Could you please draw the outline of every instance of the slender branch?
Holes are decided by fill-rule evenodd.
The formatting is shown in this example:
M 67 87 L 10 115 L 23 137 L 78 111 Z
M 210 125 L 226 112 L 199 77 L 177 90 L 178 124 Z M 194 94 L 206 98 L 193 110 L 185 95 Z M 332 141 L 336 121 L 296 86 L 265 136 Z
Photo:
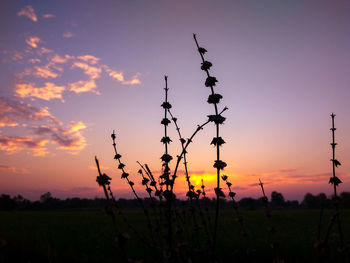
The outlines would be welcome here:
M 332 122 L 332 128 L 330 129 L 332 132 L 332 141 L 331 145 L 332 149 L 332 160 L 331 158 L 332 166 L 332 176 L 329 181 L 329 183 L 333 184 L 334 196 L 333 200 L 334 200 L 335 213 L 334 217 L 328 227 L 327 234 L 325 240 L 325 244 L 327 245 L 329 234 L 333 225 L 333 220 L 336 220 L 338 228 L 339 239 L 340 243 L 340 250 L 343 251 L 344 249 L 344 245 L 342 228 L 340 219 L 339 198 L 337 193 L 337 189 L 338 185 L 343 182 L 336 176 L 336 167 L 340 166 L 341 164 L 336 158 L 335 153 L 335 149 L 337 144 L 335 141 L 335 130 L 336 132 L 335 123 L 335 116 L 337 116 L 333 113 L 331 114 Z
M 209 70 L 212 65 L 210 61 L 205 61 L 204 57 L 204 53 L 207 52 L 205 49 L 199 46 L 196 36 L 196 34 L 193 34 L 194 39 L 199 53 L 202 60 L 202 65 L 201 69 L 205 71 L 207 76 L 206 83 L 205 81 L 205 86 L 210 87 L 211 93 L 208 99 L 208 103 L 214 104 L 215 115 L 212 115 L 212 119 L 216 126 L 216 138 L 213 139 L 217 141 L 222 140 L 222 139 L 219 135 L 220 130 L 219 125 L 222 124 L 225 119 L 224 117 L 219 118 L 218 106 L 217 105 L 222 97 L 221 95 L 215 94 L 214 89 L 214 85 L 215 87 L 217 81 L 215 77 L 210 76 Z M 213 248 L 214 255 L 216 248 L 216 240 L 218 223 L 219 211 L 219 206 L 220 192 L 222 192 L 220 186 L 220 172 L 227 164 L 220 160 L 220 144 L 216 142 L 216 160 L 213 167 L 217 169 L 217 186 L 215 190 L 216 194 L 216 206 L 214 227 Z
M 186 156 L 187 152 L 186 153 L 184 143 L 185 145 L 186 141 L 182 136 L 180 129 L 177 123 L 177 118 L 175 118 L 169 108 L 168 111 L 175 126 L 178 134 L 182 149 L 183 153 L 183 157 L 184 161 L 183 162 L 185 170 L 186 179 L 188 186 L 188 188 L 190 192 L 193 191 L 193 187 L 191 187 L 190 177 L 189 176 Z M 173 177 L 172 179 L 174 183 L 175 179 L 174 174 L 173 173 Z M 192 198 L 191 199 L 192 201 Z
M 107 192 L 106 185 L 109 187 L 111 178 L 106 175 L 101 173 L 99 162 L 96 156 L 95 155 L 95 160 L 98 172 L 99 175 L 98 175 L 96 180 L 99 185 L 102 186 L 107 201 L 107 205 L 105 208 L 106 213 L 111 216 L 115 234 L 115 238 L 122 253 L 121 253 L 123 260 L 123 261 L 127 262 L 128 260 L 126 255 L 125 246 L 126 241 L 128 237 L 125 233 L 121 233 L 117 226 L 116 219 L 115 215 L 110 205 L 112 200 L 109 196 Z
M 111 136 L 113 143 L 113 145 L 112 143 L 114 149 L 115 155 L 114 159 L 115 159 L 118 161 L 119 165 L 118 164 L 118 169 L 122 170 L 122 178 L 125 178 L 127 181 L 134 195 L 138 201 L 146 217 L 148 224 L 152 241 L 153 244 L 155 244 L 155 241 L 153 235 L 153 228 L 154 228 L 151 222 L 148 211 L 145 207 L 142 201 L 142 200 L 137 194 L 134 188 L 134 182 L 130 181 L 128 177 L 130 177 L 129 176 L 128 172 L 127 174 L 124 168 L 125 166 L 126 165 L 121 162 L 121 157 L 122 157 L 118 152 L 116 146 L 116 137 L 114 129 L 113 132 Z

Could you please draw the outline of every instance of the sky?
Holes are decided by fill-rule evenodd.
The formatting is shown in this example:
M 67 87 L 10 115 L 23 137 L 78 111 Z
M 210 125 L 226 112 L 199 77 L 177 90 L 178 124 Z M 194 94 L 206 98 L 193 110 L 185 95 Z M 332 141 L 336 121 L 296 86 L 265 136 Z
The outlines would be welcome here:
M 0 82 L 0 192 L 12 195 L 20 194 L 34 201 L 47 191 L 57 198 L 104 196 L 96 181 L 95 155 L 99 158 L 102 170 L 112 178 L 112 188 L 117 198 L 132 198 L 131 193 L 116 164 L 110 134 L 115 129 L 118 149 L 138 192 L 144 193 L 136 161 L 147 163 L 155 174 L 160 174 L 164 147 L 160 141 L 164 132 L 160 123 L 164 113 L 160 106 L 164 99 L 164 75 L 168 75 L 169 99 L 184 138 L 189 138 L 198 125 L 204 123 L 215 110 L 206 102 L 210 91 L 205 85 L 205 72 L 200 69 L 201 61 L 192 34 L 196 32 L 200 45 L 207 48 L 206 59 L 214 63 L 210 73 L 219 80 L 216 91 L 224 96 L 218 108 L 228 107 L 221 135 L 226 142 L 222 147 L 222 160 L 228 164 L 223 173 L 228 175 L 238 199 L 249 196 L 260 197 L 259 178 L 265 183 L 266 192 L 279 191 L 288 199 L 301 200 L 307 192 L 332 194 L 332 187 L 328 182 L 332 172 L 331 153 L 331 112 L 336 113 L 336 157 L 342 164 L 336 171 L 342 182 L 338 191 L 350 191 L 350 102 L 350 1 L 272 1 L 205 1 L 154 1 L 18 1 L 5 0 L 0 2 Z M 213 165 L 216 156 L 215 148 L 210 143 L 215 133 L 215 125 L 209 124 L 195 138 L 188 150 L 188 166 L 193 183 L 198 188 L 203 178 L 208 195 L 212 197 L 217 173 Z M 174 157 L 180 153 L 180 145 L 174 126 L 169 124 L 170 152 Z M 182 166 L 174 189 L 178 197 L 183 197 L 187 189 Z M 169 168 L 175 168 L 172 160 Z

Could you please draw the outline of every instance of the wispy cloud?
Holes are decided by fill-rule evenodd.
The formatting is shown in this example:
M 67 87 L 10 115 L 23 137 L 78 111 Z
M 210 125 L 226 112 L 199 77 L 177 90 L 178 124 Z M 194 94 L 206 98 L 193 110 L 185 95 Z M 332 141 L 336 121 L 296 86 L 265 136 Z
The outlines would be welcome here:
M 35 11 L 32 6 L 28 5 L 26 6 L 17 13 L 18 16 L 24 16 L 35 22 L 38 22 L 38 19 L 36 13 L 35 15 Z
M 35 156 L 46 156 L 49 152 L 46 147 L 48 144 L 52 144 L 56 145 L 58 149 L 66 151 L 71 154 L 75 154 L 82 150 L 86 145 L 86 139 L 81 133 L 87 126 L 81 121 L 75 122 L 71 122 L 67 125 L 64 125 L 51 114 L 47 108 L 38 109 L 31 105 L 12 99 L 7 99 L 0 97 L 0 127 L 7 126 L 16 126 L 21 127 L 23 133 L 27 135 L 23 136 L 8 136 L 0 133 L 0 149 L 8 154 L 13 154 L 28 149 Z M 28 131 L 23 131 L 23 129 L 29 129 L 32 135 L 28 135 Z M 45 124 L 34 125 L 40 122 Z
M 52 119 L 52 116 L 48 109 L 49 108 L 37 108 L 31 105 L 15 99 L 10 98 L 0 97 L 0 127 L 9 126 L 18 126 L 19 122 L 24 120 L 27 121 L 37 121 L 42 120 L 47 117 Z
M 97 87 L 96 84 L 94 80 L 82 80 L 72 83 L 68 84 L 70 85 L 70 91 L 72 91 L 79 94 L 80 93 L 88 92 L 92 92 L 97 94 L 101 94 L 97 91 Z
M 13 154 L 24 149 L 28 149 L 32 150 L 34 156 L 44 156 L 48 153 L 45 147 L 45 146 L 48 142 L 48 140 L 46 139 L 36 138 L 29 136 L 19 137 L 21 136 L 6 136 L 0 135 L 0 150 L 4 151 L 8 154 Z
M 73 63 L 72 68 L 73 69 L 78 68 L 82 69 L 87 76 L 91 79 L 96 79 L 100 77 L 101 72 L 101 68 L 99 67 L 92 66 L 86 63 L 81 62 L 77 61 Z
M 15 95 L 22 98 L 37 98 L 48 101 L 54 99 L 59 99 L 63 102 L 64 101 L 62 95 L 66 88 L 63 86 L 56 86 L 54 83 L 50 82 L 46 82 L 44 86 L 40 87 L 35 87 L 35 83 L 20 83 L 16 84 L 15 89 Z
M 12 57 L 10 58 L 14 61 L 19 61 L 23 59 L 23 55 L 22 53 L 18 51 L 14 51 Z
M 25 69 L 26 70 L 19 75 L 19 76 L 23 77 L 24 76 L 34 76 L 39 78 L 43 78 L 47 79 L 52 78 L 56 78 L 60 75 L 59 74 L 55 72 L 46 65 L 46 66 L 41 67 L 37 66 L 35 66 L 31 68 Z
M 33 48 L 37 48 L 39 43 L 42 42 L 40 38 L 35 36 L 32 36 L 28 37 L 25 41 L 29 46 Z
M 40 47 L 37 52 L 39 56 L 43 56 L 43 55 L 52 53 L 53 51 L 53 50 L 45 48 L 46 47 Z
M 105 65 L 104 64 L 104 69 L 105 69 L 109 76 L 125 85 L 137 85 L 141 84 L 140 78 L 139 80 L 140 75 L 139 73 L 135 75 L 129 80 L 125 80 L 124 73 L 121 71 L 117 71 L 112 69 Z
M 74 57 L 67 54 L 63 56 L 57 55 L 59 54 L 54 54 L 52 58 L 51 59 L 50 63 L 53 64 L 64 64 L 68 62 L 69 60 L 74 59 Z
M 71 69 L 79 68 L 83 70 L 85 75 L 87 75 L 89 79 L 87 80 L 80 80 L 76 82 L 72 83 L 69 84 L 70 88 L 70 91 L 72 91 L 76 93 L 93 92 L 97 94 L 101 94 L 97 91 L 97 86 L 95 80 L 96 79 L 100 78 L 101 72 L 101 67 L 97 66 L 92 66 L 87 63 L 78 61 L 76 61 L 72 64 Z M 85 61 L 89 62 L 93 64 L 96 64 L 98 60 L 96 57 L 92 56 L 82 56 L 81 59 Z
M 71 153 L 74 154 L 78 152 L 83 149 L 86 145 L 86 139 L 82 136 L 81 131 L 86 128 L 85 124 L 81 122 L 71 122 L 68 128 L 60 125 L 53 125 L 33 126 L 32 128 L 36 135 L 46 135 L 50 136 L 52 142 L 58 145 L 58 149 L 67 150 Z
M 78 60 L 79 59 L 86 62 L 91 64 L 94 65 L 98 63 L 100 59 L 92 55 L 85 55 L 81 56 L 78 56 Z
M 46 13 L 48 14 L 43 14 L 42 17 L 46 19 L 57 17 L 53 14 Z
M 0 165 L 0 169 L 7 170 L 13 173 L 22 174 L 27 174 L 29 173 L 28 169 L 22 168 L 18 168 L 14 166 L 9 166 L 1 164 Z
M 71 32 L 65 32 L 63 35 L 64 38 L 73 38 L 75 35 Z
M 36 58 L 32 58 L 28 60 L 28 62 L 33 64 L 35 63 L 39 63 L 42 61 L 40 59 Z

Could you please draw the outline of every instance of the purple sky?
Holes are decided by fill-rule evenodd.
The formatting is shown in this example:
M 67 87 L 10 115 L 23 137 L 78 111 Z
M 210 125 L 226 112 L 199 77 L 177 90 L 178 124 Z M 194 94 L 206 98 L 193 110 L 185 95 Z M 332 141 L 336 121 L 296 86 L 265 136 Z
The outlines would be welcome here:
M 222 135 L 226 142 L 222 149 L 223 159 L 228 165 L 225 171 L 236 188 L 238 198 L 245 196 L 261 196 L 256 184 L 260 177 L 266 184 L 267 192 L 280 191 L 289 199 L 301 199 L 306 192 L 331 194 L 332 189 L 328 182 L 331 170 L 330 113 L 336 112 L 337 157 L 343 165 L 336 171 L 343 182 L 339 191 L 350 191 L 350 167 L 348 163 L 350 155 L 350 87 L 350 1 L 91 1 L 0 1 L 1 17 L 0 126 L 0 193 L 20 194 L 35 200 L 46 190 L 59 197 L 83 196 L 92 197 L 102 194 L 95 181 L 94 156 L 98 156 L 105 170 L 113 179 L 112 184 L 118 197 L 131 197 L 115 166 L 110 138 L 111 130 L 116 129 L 119 148 L 134 180 L 138 181 L 136 160 L 149 164 L 156 171 L 160 171 L 163 148 L 160 140 L 163 131 L 160 122 L 163 112 L 159 105 L 163 102 L 164 74 L 169 76 L 169 97 L 185 138 L 189 137 L 197 125 L 206 121 L 206 116 L 213 113 L 212 106 L 205 103 L 210 91 L 204 86 L 205 74 L 200 69 L 200 60 L 191 33 L 197 33 L 199 41 L 208 51 L 206 58 L 213 63 L 212 73 L 219 81 L 217 91 L 225 97 L 220 104 L 229 108 Z M 213 189 L 215 149 L 209 145 L 215 131 L 211 124 L 199 135 L 189 150 L 189 169 L 194 178 L 207 180 L 208 190 Z M 170 135 L 174 142 L 170 152 L 175 156 L 180 150 L 174 129 L 170 125 Z M 184 182 L 181 178 L 177 191 L 181 195 Z

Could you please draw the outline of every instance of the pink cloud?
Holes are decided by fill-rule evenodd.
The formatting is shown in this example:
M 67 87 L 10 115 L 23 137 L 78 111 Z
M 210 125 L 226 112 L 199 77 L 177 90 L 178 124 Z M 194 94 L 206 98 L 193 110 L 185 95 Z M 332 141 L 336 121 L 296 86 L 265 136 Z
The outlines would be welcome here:
M 55 15 L 51 14 L 47 13 L 49 14 L 43 14 L 42 17 L 46 19 L 57 17 Z
M 41 43 L 42 42 L 40 38 L 35 36 L 30 36 L 32 37 L 28 37 L 25 41 L 29 46 L 33 48 L 37 48 L 39 43 Z
M 121 71 L 117 71 L 112 69 L 105 65 L 104 64 L 104 69 L 105 69 L 109 76 L 125 85 L 137 85 L 141 84 L 141 82 L 139 78 L 140 74 L 138 73 L 135 75 L 129 80 L 125 80 L 124 73 Z
M 18 137 L 20 136 L 4 136 L 0 135 L 0 150 L 4 151 L 8 154 L 13 154 L 24 149 L 29 149 L 33 151 L 34 156 L 44 156 L 48 153 L 45 147 L 48 141 L 47 139 L 34 138 L 30 136 Z
M 98 63 L 100 59 L 94 56 L 90 55 L 84 55 L 82 56 L 78 56 L 78 59 L 82 60 L 88 63 L 93 64 L 93 65 Z
M 9 166 L 0 164 L 0 169 L 7 170 L 13 173 L 22 174 L 27 174 L 29 173 L 28 169 L 22 168 L 18 168 L 14 166 Z
M 86 140 L 81 133 L 81 129 L 82 130 L 86 128 L 85 124 L 82 122 L 71 122 L 68 128 L 61 125 L 51 125 L 33 126 L 32 128 L 36 135 L 42 136 L 47 135 L 50 137 L 50 141 L 55 144 L 58 145 L 58 149 L 64 150 L 68 150 L 68 152 L 72 154 L 76 154 L 86 146 Z
M 89 76 L 90 79 L 96 79 L 100 77 L 101 72 L 101 68 L 99 67 L 92 66 L 86 63 L 78 62 L 77 61 L 73 63 L 72 68 L 72 69 L 77 68 L 81 68 L 87 76 Z
M 22 98 L 37 98 L 49 101 L 49 100 L 56 99 L 60 99 L 63 103 L 62 93 L 67 89 L 63 86 L 57 86 L 53 83 L 49 82 L 46 82 L 44 86 L 38 88 L 32 83 L 20 83 L 16 84 L 15 89 L 15 95 Z
M 85 80 L 82 80 L 69 84 L 70 86 L 70 91 L 72 91 L 76 93 L 93 92 L 97 94 L 101 94 L 96 90 L 97 88 L 96 84 L 94 80 L 90 80 L 84 81 Z
M 64 38 L 73 38 L 75 35 L 71 32 L 65 32 L 63 35 Z
M 28 5 L 26 6 L 17 13 L 18 16 L 24 16 L 35 22 L 38 22 L 38 19 L 35 13 L 35 11 L 32 6 Z
M 9 126 L 18 126 L 20 121 L 37 121 L 42 120 L 45 118 L 52 118 L 52 116 L 48 109 L 49 108 L 37 108 L 29 104 L 10 98 L 0 97 L 0 127 Z

